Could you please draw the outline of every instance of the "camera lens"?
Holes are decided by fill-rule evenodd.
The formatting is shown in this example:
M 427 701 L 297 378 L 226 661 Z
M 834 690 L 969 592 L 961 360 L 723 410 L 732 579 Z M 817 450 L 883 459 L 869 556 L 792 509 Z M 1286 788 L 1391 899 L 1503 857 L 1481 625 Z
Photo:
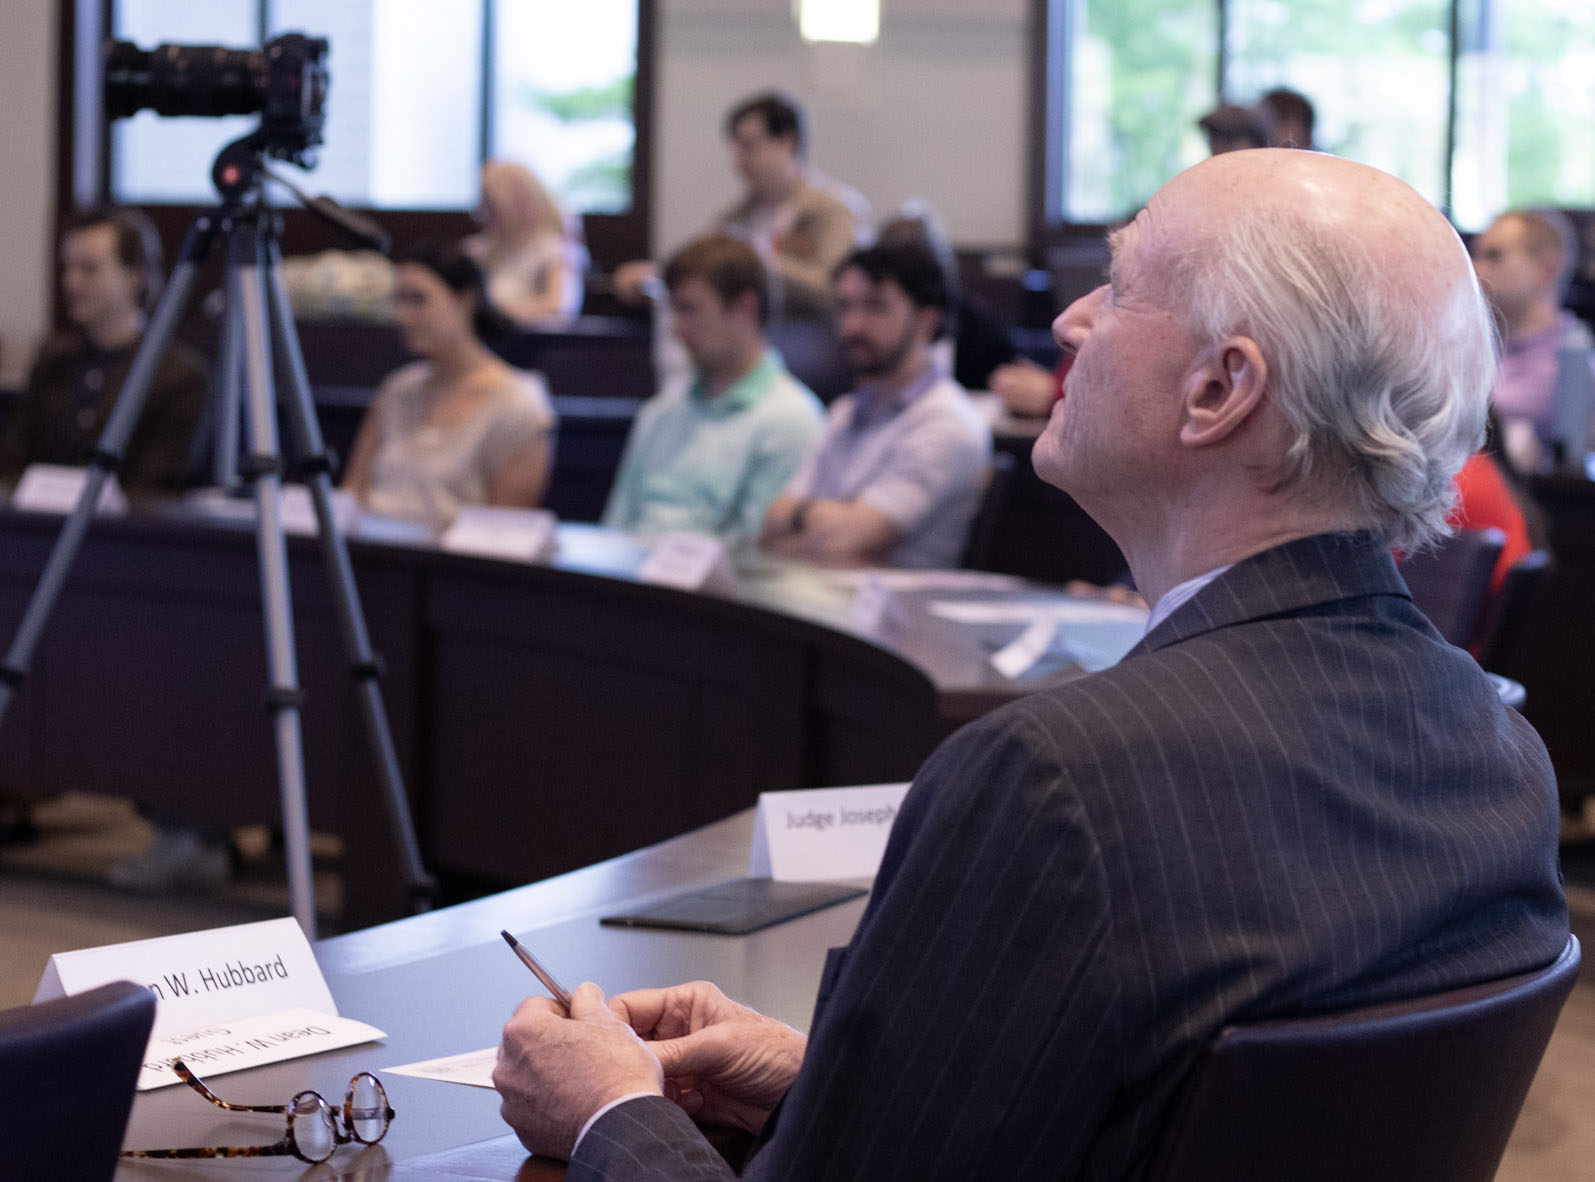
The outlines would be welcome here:
M 117 119 L 148 108 L 163 116 L 195 116 L 208 117 L 251 114 L 260 110 L 267 77 L 267 62 L 261 52 L 213 46 L 164 44 L 146 52 L 129 42 L 114 42 L 106 55 L 105 102 L 107 115 Z

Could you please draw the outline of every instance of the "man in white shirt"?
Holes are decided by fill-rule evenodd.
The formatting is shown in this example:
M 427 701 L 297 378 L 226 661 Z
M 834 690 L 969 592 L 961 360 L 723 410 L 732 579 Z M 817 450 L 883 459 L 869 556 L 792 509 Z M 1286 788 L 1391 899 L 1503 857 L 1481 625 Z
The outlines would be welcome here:
M 944 275 L 933 254 L 920 243 L 905 242 L 856 250 L 838 267 L 834 285 L 842 356 L 860 385 L 831 407 L 824 438 L 766 513 L 762 543 L 773 554 L 831 564 L 940 568 L 958 567 L 984 486 L 992 448 L 989 427 L 962 389 L 933 364 L 929 346 L 944 330 L 948 294 Z

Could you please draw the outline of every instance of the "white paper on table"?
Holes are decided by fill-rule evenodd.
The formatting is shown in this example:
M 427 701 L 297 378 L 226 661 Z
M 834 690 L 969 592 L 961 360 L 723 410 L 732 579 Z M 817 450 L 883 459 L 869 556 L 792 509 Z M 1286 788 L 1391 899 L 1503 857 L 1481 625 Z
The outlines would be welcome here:
M 1057 601 L 1009 600 L 932 601 L 927 610 L 932 614 L 958 623 L 971 624 L 1026 624 L 1043 617 L 1065 624 L 1109 622 L 1135 623 L 1144 628 L 1150 612 L 1144 607 L 1091 600 L 1069 599 Z
M 737 583 L 724 543 L 717 537 L 683 531 L 673 531 L 660 535 L 653 543 L 648 556 L 639 568 L 637 577 L 643 582 L 689 591 L 718 590 L 734 593 Z
M 11 504 L 18 509 L 57 514 L 71 513 L 84 491 L 89 472 L 88 468 L 36 463 L 26 467 L 12 495 Z M 101 487 L 95 513 L 103 515 L 119 515 L 127 513 L 128 503 L 114 474 L 108 474 Z
M 295 1008 L 153 1036 L 148 1044 L 137 1086 L 141 1092 L 182 1082 L 170 1066 L 171 1059 L 180 1057 L 201 1079 L 384 1038 L 386 1033 L 368 1024 L 308 1009 Z
M 284 533 L 295 536 L 316 536 L 319 532 L 319 524 L 309 486 L 301 484 L 284 484 L 280 490 L 279 510 Z M 359 511 L 356 500 L 352 493 L 334 488 L 330 491 L 329 504 L 335 529 L 346 537 L 353 529 Z
M 546 510 L 496 506 L 464 506 L 440 539 L 441 548 L 449 551 L 525 561 L 533 561 L 550 556 L 556 547 L 555 534 L 557 520 L 554 514 Z
M 991 664 L 1008 679 L 1015 680 L 1027 673 L 1051 647 L 1056 637 L 1059 625 L 1055 618 L 1042 617 L 1032 621 L 1017 638 L 989 658 Z
M 491 1077 L 497 1060 L 498 1046 L 486 1048 L 400 1066 L 385 1067 L 380 1069 L 384 1074 L 395 1074 L 490 1089 L 494 1087 Z
M 1016 576 L 990 572 L 959 570 L 909 570 L 859 569 L 828 572 L 822 576 L 822 581 L 844 589 L 860 589 L 870 582 L 892 591 L 938 590 L 943 591 L 976 590 L 1005 590 L 1023 586 L 1024 581 Z

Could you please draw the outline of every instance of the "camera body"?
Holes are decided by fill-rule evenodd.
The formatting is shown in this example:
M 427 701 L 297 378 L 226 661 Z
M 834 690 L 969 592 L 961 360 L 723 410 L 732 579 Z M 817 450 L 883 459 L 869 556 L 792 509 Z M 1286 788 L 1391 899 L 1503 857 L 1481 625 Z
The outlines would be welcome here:
M 259 51 L 218 46 L 163 44 L 147 51 L 126 40 L 109 42 L 105 54 L 105 110 L 110 119 L 125 117 L 147 108 L 162 116 L 219 116 L 259 114 L 258 144 L 266 154 L 305 166 L 308 152 L 323 142 L 326 99 L 330 78 L 326 63 L 328 40 L 297 33 L 285 33 L 266 42 Z

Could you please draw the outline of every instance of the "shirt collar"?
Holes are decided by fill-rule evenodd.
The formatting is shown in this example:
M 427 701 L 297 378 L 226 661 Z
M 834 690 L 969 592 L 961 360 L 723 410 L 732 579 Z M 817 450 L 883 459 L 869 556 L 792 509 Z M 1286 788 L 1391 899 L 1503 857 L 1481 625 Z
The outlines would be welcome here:
M 1167 591 L 1154 605 L 1147 621 L 1146 632 L 1150 632 L 1215 579 L 1229 570 L 1235 564 L 1227 564 L 1184 581 Z
M 890 390 L 881 383 L 871 383 L 860 386 L 855 394 L 854 426 L 866 427 L 895 416 L 925 396 L 941 378 L 933 365 L 928 365 L 922 375 L 901 388 Z
M 753 368 L 734 382 L 720 395 L 712 396 L 708 393 L 701 376 L 694 380 L 689 392 L 693 400 L 701 410 L 714 415 L 731 414 L 751 407 L 758 402 L 784 370 L 783 362 L 774 351 L 767 349 Z

